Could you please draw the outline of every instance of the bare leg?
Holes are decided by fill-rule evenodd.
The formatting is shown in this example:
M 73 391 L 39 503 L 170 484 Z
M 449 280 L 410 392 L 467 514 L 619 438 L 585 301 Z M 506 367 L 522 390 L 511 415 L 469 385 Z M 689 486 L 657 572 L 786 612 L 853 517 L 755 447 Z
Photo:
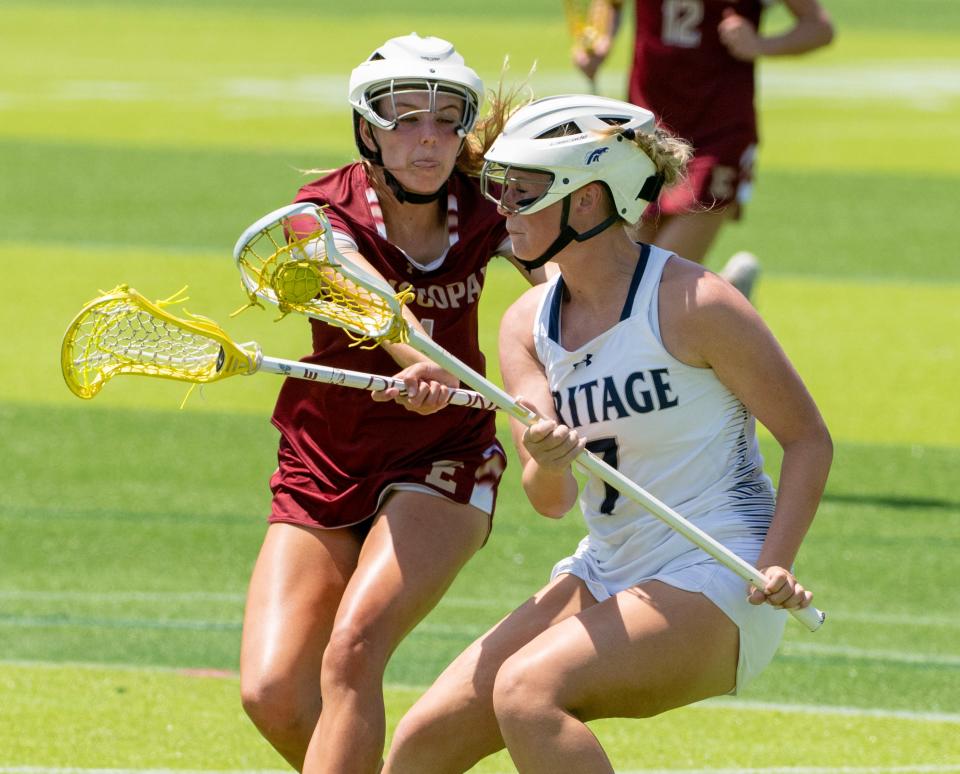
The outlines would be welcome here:
M 301 769 L 309 741 L 321 711 L 320 675 L 322 654 L 328 642 L 337 608 L 360 551 L 360 538 L 350 529 L 312 530 L 288 524 L 273 524 L 268 529 L 251 579 L 245 612 L 240 659 L 242 700 L 245 709 L 262 734 L 295 769 Z
M 421 493 L 400 492 L 393 495 L 381 511 L 365 541 L 355 571 L 344 594 L 323 659 L 321 687 L 325 705 L 307 751 L 303 770 L 312 774 L 362 774 L 379 770 L 384 743 L 385 727 L 382 681 L 387 661 L 399 642 L 435 605 L 465 563 L 481 545 L 488 529 L 488 516 L 477 509 Z
M 467 771 L 479 760 L 503 748 L 504 744 L 493 710 L 493 688 L 497 672 L 507 658 L 550 626 L 596 603 L 579 579 L 569 575 L 562 575 L 504 619 L 462 653 L 441 675 L 401 721 L 394 735 L 384 774 L 452 774 Z
M 524 774 L 565 771 L 609 773 L 614 770 L 598 741 L 584 722 L 603 717 L 646 717 L 711 696 L 728 692 L 734 687 L 739 643 L 737 626 L 704 596 L 653 582 L 624 592 L 554 626 L 508 659 L 498 674 L 494 691 L 494 705 L 502 735 L 518 770 Z

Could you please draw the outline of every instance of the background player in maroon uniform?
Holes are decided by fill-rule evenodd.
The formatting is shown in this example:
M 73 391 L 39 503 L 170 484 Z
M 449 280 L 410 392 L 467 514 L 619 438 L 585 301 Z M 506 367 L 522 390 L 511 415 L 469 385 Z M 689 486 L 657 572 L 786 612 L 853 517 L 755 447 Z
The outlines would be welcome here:
M 649 207 L 637 238 L 673 251 L 682 257 L 702 263 L 725 220 L 737 217 L 750 192 L 753 162 L 758 137 L 754 98 L 755 84 L 754 61 L 761 57 L 801 54 L 826 45 L 833 39 L 833 27 L 819 0 L 782 0 L 796 22 L 782 34 L 762 35 L 758 32 L 761 15 L 768 0 L 635 0 L 635 41 L 628 100 L 653 111 L 665 127 L 692 143 L 696 155 L 688 168 L 687 179 L 663 193 L 657 205 Z M 598 35 L 589 51 L 575 45 L 574 62 L 592 79 L 605 58 L 620 21 L 621 1 L 613 0 L 614 13 L 603 15 L 610 27 Z M 721 273 L 748 296 L 760 266 L 750 253 L 736 253 Z
M 262 733 L 294 767 L 313 772 L 375 772 L 380 764 L 385 734 L 382 679 L 386 663 L 399 642 L 437 602 L 464 563 L 485 542 L 505 456 L 495 437 L 494 413 L 442 406 L 453 379 L 405 344 L 359 349 L 339 330 L 312 320 L 313 354 L 304 360 L 369 372 L 394 373 L 401 367 L 414 407 L 432 416 L 418 416 L 382 394 L 379 403 L 356 391 L 295 380 L 285 381 L 272 418 L 281 435 L 270 522 L 251 580 L 244 622 L 241 656 L 241 688 L 244 707 Z M 296 199 L 324 204 L 341 252 L 398 287 L 412 285 L 411 321 L 476 370 L 485 368 L 477 337 L 477 304 L 489 258 L 510 252 L 503 220 L 463 169 L 479 170 L 485 146 L 472 131 L 482 97 L 482 82 L 447 41 L 410 35 L 388 41 L 352 73 L 350 86 L 357 145 L 365 161 L 348 165 L 302 188 Z M 491 141 L 502 122 L 502 108 L 495 105 L 489 124 Z

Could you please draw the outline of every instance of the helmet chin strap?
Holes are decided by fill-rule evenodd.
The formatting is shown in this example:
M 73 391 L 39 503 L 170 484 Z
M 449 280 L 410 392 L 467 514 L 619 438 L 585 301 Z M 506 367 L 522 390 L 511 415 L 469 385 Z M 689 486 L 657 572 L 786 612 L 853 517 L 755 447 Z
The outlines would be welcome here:
M 583 242 L 599 234 L 618 221 L 618 215 L 613 214 L 597 225 L 585 232 L 579 233 L 569 225 L 568 220 L 571 196 L 567 195 L 562 201 L 562 210 L 560 232 L 558 236 L 542 255 L 537 258 L 529 261 L 517 258 L 520 263 L 526 270 L 531 271 L 542 266 L 573 241 Z
M 423 194 L 409 191 L 403 187 L 399 180 L 384 166 L 382 152 L 374 137 L 372 138 L 376 151 L 371 150 L 365 143 L 361 134 L 360 123 L 363 119 L 358 112 L 354 111 L 354 127 L 356 144 L 362 156 L 373 164 L 382 169 L 386 183 L 397 200 L 402 204 L 406 203 L 415 204 L 427 204 L 439 200 L 447 195 L 447 181 L 436 191 L 428 194 Z

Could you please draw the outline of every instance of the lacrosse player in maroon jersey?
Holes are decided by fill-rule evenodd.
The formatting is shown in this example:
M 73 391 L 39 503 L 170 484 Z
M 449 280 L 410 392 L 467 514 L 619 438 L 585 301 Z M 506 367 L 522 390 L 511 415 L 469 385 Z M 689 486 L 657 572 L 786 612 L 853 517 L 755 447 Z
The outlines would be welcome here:
M 240 655 L 243 706 L 263 735 L 297 770 L 357 774 L 379 770 L 385 734 L 382 680 L 387 661 L 402 638 L 434 607 L 462 566 L 487 540 L 505 456 L 495 437 L 494 413 L 444 405 L 447 387 L 457 382 L 406 344 L 359 347 L 341 330 L 312 320 L 312 354 L 303 360 L 370 373 L 400 373 L 407 383 L 410 407 L 430 416 L 420 416 L 383 393 L 376 402 L 362 392 L 290 379 L 282 387 L 272 420 L 281 433 L 269 526 L 250 582 Z M 413 34 L 389 40 L 352 72 L 349 90 L 357 146 L 363 158 L 302 187 L 295 200 L 324 204 L 340 252 L 401 290 L 409 287 L 414 297 L 406 308 L 412 323 L 477 371 L 485 370 L 478 343 L 478 302 L 488 261 L 497 254 L 513 259 L 504 222 L 495 205 L 482 197 L 476 178 L 487 143 L 474 130 L 483 93 L 481 80 L 447 41 Z M 504 121 L 505 105 L 494 105 L 487 123 L 491 142 Z
M 772 35 L 759 34 L 761 13 L 775 0 L 635 0 L 635 46 L 628 93 L 628 101 L 653 111 L 664 127 L 693 144 L 695 153 L 685 180 L 663 192 L 659 201 L 648 209 L 636 236 L 639 241 L 655 244 L 702 264 L 725 220 L 738 219 L 750 195 L 758 135 L 755 105 L 755 61 L 761 57 L 803 54 L 828 44 L 834 35 L 831 21 L 817 0 L 781 0 L 795 21 L 787 31 Z M 592 79 L 605 58 L 620 22 L 621 1 L 608 0 L 616 7 L 608 16 L 610 27 L 587 52 L 582 46 L 574 48 L 574 62 Z M 720 272 L 748 297 L 759 271 L 758 261 L 750 252 L 737 252 Z

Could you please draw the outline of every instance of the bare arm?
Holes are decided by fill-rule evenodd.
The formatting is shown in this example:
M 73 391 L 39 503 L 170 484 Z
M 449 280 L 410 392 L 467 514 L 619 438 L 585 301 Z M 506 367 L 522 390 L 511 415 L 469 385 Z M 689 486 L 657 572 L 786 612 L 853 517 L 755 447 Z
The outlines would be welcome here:
M 750 62 L 761 57 L 800 55 L 827 45 L 833 40 L 834 29 L 829 16 L 818 0 L 783 0 L 795 20 L 794 26 L 780 35 L 761 36 L 751 22 L 731 10 L 726 13 L 719 27 L 720 39 L 734 57 Z
M 511 432 L 523 467 L 522 482 L 530 502 L 540 514 L 558 519 L 574 507 L 579 489 L 572 472 L 572 462 L 586 442 L 571 429 L 556 421 L 552 398 L 542 365 L 537 358 L 532 335 L 534 312 L 544 289 L 535 288 L 528 291 L 506 311 L 501 323 L 499 347 L 501 370 L 507 392 L 522 398 L 523 404 L 544 418 L 529 428 L 511 418 Z
M 832 441 L 817 406 L 771 331 L 746 299 L 719 277 L 674 257 L 665 272 L 661 292 L 661 324 L 664 343 L 673 355 L 691 365 L 712 368 L 719 379 L 773 435 L 784 450 L 775 511 L 757 566 L 771 581 L 766 598 L 775 604 L 792 607 L 809 605 L 811 595 L 798 585 L 789 570 L 814 517 L 825 486 L 832 457 Z M 759 604 L 764 596 L 756 591 L 750 600 Z

